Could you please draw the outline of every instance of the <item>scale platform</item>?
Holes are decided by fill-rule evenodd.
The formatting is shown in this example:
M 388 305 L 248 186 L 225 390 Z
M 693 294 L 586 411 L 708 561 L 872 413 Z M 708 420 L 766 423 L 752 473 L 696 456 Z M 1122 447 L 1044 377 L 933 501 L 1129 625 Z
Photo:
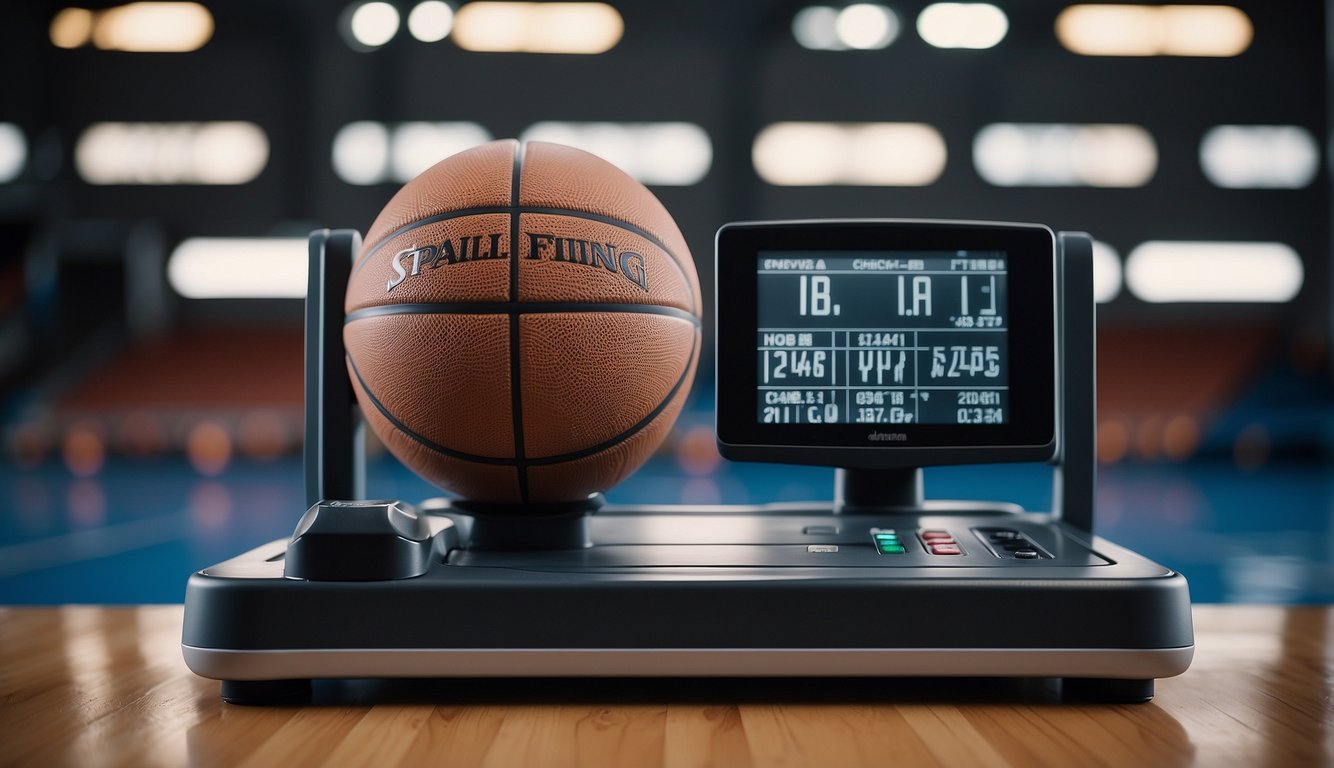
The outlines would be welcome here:
M 1194 648 L 1188 588 L 1183 576 L 1093 534 L 1093 380 L 1091 240 L 1065 232 L 1055 239 L 1060 401 L 1052 512 L 1028 512 L 1008 503 L 924 500 L 919 467 L 840 468 L 832 501 L 748 506 L 614 506 L 597 498 L 541 514 L 440 499 L 413 504 L 364 498 L 353 401 L 341 363 L 342 289 L 359 239 L 354 231 L 312 234 L 307 326 L 307 493 L 311 505 L 290 539 L 275 541 L 192 575 L 187 590 L 182 652 L 193 672 L 222 681 L 224 700 L 255 704 L 306 694 L 312 680 L 373 678 L 768 677 L 981 677 L 1061 679 L 1068 697 L 1140 702 L 1152 698 L 1155 679 L 1180 674 L 1189 666 Z

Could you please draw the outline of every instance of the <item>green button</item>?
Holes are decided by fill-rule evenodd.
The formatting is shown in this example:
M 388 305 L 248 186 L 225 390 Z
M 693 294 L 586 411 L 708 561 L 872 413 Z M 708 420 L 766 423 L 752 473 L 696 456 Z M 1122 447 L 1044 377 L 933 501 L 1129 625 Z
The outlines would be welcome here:
M 877 534 L 874 538 L 878 541 L 898 541 L 898 537 L 894 535 Z
M 901 554 L 906 552 L 906 548 L 901 545 L 882 544 L 879 551 L 883 554 Z

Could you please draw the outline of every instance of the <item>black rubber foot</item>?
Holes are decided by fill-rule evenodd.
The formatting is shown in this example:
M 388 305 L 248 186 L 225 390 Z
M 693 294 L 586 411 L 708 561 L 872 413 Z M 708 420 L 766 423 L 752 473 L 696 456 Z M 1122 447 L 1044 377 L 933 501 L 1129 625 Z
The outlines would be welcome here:
M 225 680 L 221 682 L 221 698 L 228 703 L 238 705 L 267 705 L 295 703 L 308 699 L 311 692 L 311 681 L 307 679 L 293 679 L 288 680 L 232 681 Z
M 1067 701 L 1111 703 L 1144 703 L 1153 699 L 1155 680 L 1151 679 L 1079 678 L 1064 678 L 1062 686 L 1062 698 Z

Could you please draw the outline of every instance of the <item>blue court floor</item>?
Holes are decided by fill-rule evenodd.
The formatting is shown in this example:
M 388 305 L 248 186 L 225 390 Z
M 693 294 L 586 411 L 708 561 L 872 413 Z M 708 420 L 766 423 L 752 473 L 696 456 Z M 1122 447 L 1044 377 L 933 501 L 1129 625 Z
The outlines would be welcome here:
M 202 477 L 182 459 L 112 460 L 95 478 L 77 479 L 56 461 L 35 469 L 0 467 L 0 604 L 180 602 L 189 573 L 291 532 L 304 508 L 299 457 L 264 462 L 236 461 L 217 477 Z M 1222 459 L 1181 464 L 1121 464 L 1100 469 L 1098 533 L 1186 574 L 1196 602 L 1334 603 L 1334 471 L 1324 463 L 1275 462 L 1247 472 Z M 740 503 L 830 498 L 833 471 L 800 467 L 729 464 L 684 465 L 672 456 L 659 456 L 607 496 L 615 503 Z M 991 466 L 928 470 L 926 481 L 929 498 L 1007 499 L 1041 511 L 1050 501 L 1050 471 L 1041 465 Z M 370 464 L 369 495 L 417 500 L 439 494 L 390 458 Z

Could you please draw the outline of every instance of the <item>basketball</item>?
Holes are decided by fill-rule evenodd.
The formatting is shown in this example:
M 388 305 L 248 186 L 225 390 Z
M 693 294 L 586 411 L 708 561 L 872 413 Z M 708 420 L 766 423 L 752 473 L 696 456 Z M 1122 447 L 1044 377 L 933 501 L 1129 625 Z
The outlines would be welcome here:
M 701 295 L 692 256 L 673 218 L 647 188 L 616 167 L 591 154 L 558 144 L 499 140 L 444 159 L 402 187 L 371 226 L 353 266 L 346 297 L 344 335 L 350 379 L 366 421 L 394 456 L 426 479 L 471 501 L 542 504 L 575 501 L 611 487 L 637 469 L 664 440 L 688 395 L 700 352 Z

